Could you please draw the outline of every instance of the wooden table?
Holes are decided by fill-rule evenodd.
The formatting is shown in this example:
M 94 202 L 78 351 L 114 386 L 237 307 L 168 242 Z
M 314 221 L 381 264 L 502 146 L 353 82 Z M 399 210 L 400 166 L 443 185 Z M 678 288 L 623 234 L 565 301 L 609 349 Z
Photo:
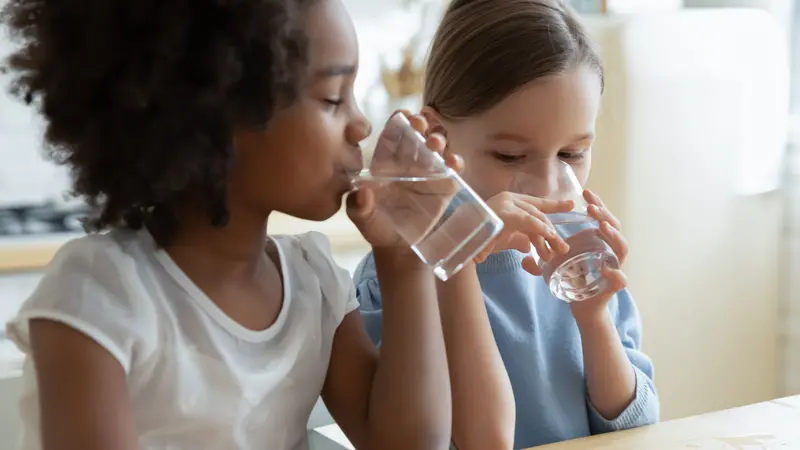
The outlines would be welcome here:
M 800 449 L 800 396 L 796 396 L 688 418 L 665 422 L 649 427 L 602 435 L 538 447 L 535 450 L 663 450 L 679 449 L 722 450 L 791 450 Z

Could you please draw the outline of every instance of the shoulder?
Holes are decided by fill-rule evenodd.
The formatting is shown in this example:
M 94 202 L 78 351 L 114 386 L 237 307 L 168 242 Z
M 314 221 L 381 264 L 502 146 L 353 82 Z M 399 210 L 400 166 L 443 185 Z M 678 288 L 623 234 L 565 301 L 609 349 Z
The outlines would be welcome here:
M 130 366 L 134 346 L 140 344 L 148 336 L 154 339 L 156 331 L 155 321 L 156 313 L 151 293 L 146 292 L 142 278 L 144 251 L 141 244 L 139 234 L 133 231 L 117 231 L 105 234 L 87 236 L 66 243 L 55 255 L 34 291 L 23 305 L 18 314 L 8 325 L 9 335 L 25 353 L 29 351 L 29 321 L 36 319 L 44 319 L 64 324 L 91 338 L 111 353 L 127 370 Z
M 299 265 L 305 269 L 309 269 L 320 278 L 327 282 L 331 282 L 351 284 L 351 279 L 347 270 L 336 264 L 329 239 L 324 234 L 317 232 L 309 232 L 297 235 L 281 235 L 271 236 L 273 240 L 279 248 L 283 263 L 293 266 Z
M 95 308 L 113 305 L 128 312 L 133 313 L 132 309 L 142 306 L 142 300 L 154 300 L 143 291 L 147 290 L 143 279 L 153 257 L 154 245 L 152 251 L 148 251 L 148 236 L 141 232 L 122 230 L 104 234 L 87 236 L 68 242 L 56 254 L 46 270 L 39 284 L 28 302 L 30 307 L 47 306 L 57 302 L 63 306 L 75 302 L 74 308 L 83 308 L 78 303 L 88 302 Z
M 134 267 L 141 254 L 141 238 L 136 231 L 113 231 L 109 233 L 85 236 L 68 242 L 59 249 L 45 271 L 44 280 L 68 277 L 73 275 L 98 277 L 104 274 L 104 270 Z
M 307 288 L 314 284 L 318 284 L 324 299 L 333 305 L 339 320 L 358 307 L 355 294 L 353 282 L 349 271 L 338 265 L 335 260 L 330 242 L 324 234 L 317 232 L 309 232 L 297 235 L 283 235 L 271 236 L 273 240 L 279 248 L 281 255 L 282 263 L 286 266 L 283 270 L 291 270 L 295 277 L 296 284 L 293 288 Z

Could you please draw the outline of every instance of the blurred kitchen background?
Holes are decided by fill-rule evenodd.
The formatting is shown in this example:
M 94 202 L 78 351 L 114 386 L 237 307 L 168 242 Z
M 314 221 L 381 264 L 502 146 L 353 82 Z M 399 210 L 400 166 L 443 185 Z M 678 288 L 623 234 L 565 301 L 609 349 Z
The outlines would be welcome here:
M 632 249 L 627 271 L 643 317 L 645 351 L 654 358 L 664 420 L 800 393 L 800 111 L 800 11 L 791 0 L 573 0 L 601 46 L 606 64 L 606 85 L 590 184 L 622 219 Z M 78 219 L 86 212 L 80 203 L 65 198 L 69 174 L 42 158 L 40 140 L 41 127 L 30 111 L 2 92 L 0 102 L 0 322 L 6 322 L 32 290 L 44 266 L 62 242 L 82 233 Z M 356 22 L 362 54 L 356 92 L 366 113 L 379 125 L 398 107 L 418 109 L 425 52 L 447 0 L 344 0 Z M 320 230 L 330 236 L 339 262 L 351 271 L 368 248 L 342 214 L 320 225 L 280 216 L 269 225 L 272 233 Z M 16 431 L 15 399 L 21 355 L 0 336 L 0 450 Z M 323 410 L 313 418 L 310 428 L 327 423 Z M 0 38 L 0 53 L 7 53 L 12 46 L 4 35 Z

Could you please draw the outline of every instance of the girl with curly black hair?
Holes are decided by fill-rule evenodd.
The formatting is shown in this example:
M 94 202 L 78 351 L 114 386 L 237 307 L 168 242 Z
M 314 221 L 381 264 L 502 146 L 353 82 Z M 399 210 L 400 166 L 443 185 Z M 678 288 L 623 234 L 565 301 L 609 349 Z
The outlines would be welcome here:
M 351 176 L 362 168 L 359 145 L 371 128 L 357 107 L 352 88 L 359 58 L 353 25 L 339 0 L 9 0 L 2 17 L 22 46 L 8 61 L 15 77 L 14 93 L 39 109 L 47 123 L 45 141 L 54 159 L 72 169 L 76 191 L 99 212 L 87 224 L 95 234 L 66 243 L 51 263 L 37 289 L 8 328 L 10 336 L 29 357 L 24 368 L 25 392 L 21 405 L 25 449 L 306 449 L 308 419 L 319 394 L 349 439 L 359 449 L 440 449 L 448 446 L 451 424 L 451 402 L 445 346 L 432 273 L 375 214 L 372 193 L 363 190 L 348 198 L 348 214 L 373 248 L 385 295 L 384 337 L 380 354 L 363 329 L 349 273 L 334 264 L 328 242 L 318 233 L 290 236 L 266 236 L 267 220 L 273 210 L 308 220 L 325 220 L 339 210 L 344 195 L 351 190 Z M 444 138 L 432 134 L 428 145 L 435 150 L 444 149 Z M 420 132 L 427 128 L 422 117 L 410 118 Z

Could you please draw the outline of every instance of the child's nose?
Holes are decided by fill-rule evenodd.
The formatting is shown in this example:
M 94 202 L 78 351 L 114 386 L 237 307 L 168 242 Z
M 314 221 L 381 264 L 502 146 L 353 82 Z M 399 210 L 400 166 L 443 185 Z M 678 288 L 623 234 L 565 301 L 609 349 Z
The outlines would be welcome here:
M 531 196 L 542 198 L 548 198 L 557 192 L 559 184 L 559 173 L 558 168 L 549 163 L 541 162 L 524 169 L 516 173 L 512 189 L 510 191 Z
M 372 133 L 372 126 L 368 119 L 363 114 L 359 112 L 357 116 L 351 121 L 346 130 L 346 139 L 351 143 L 355 145 L 367 138 Z

